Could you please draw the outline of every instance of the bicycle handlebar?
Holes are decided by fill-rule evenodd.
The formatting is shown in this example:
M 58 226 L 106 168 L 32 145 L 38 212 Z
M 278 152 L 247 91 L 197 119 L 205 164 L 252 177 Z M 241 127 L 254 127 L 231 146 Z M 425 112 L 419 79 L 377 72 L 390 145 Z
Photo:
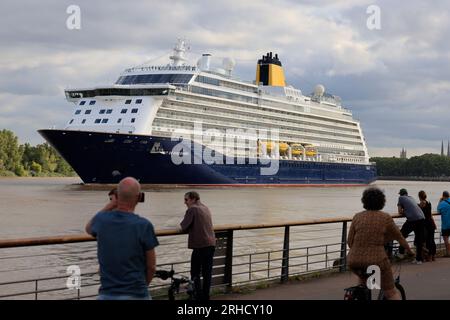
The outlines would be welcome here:
M 159 278 L 163 280 L 167 280 L 169 278 L 173 278 L 174 272 L 174 270 L 169 271 L 165 270 L 156 270 L 154 276 L 155 277 Z
M 154 276 L 154 277 L 159 278 L 163 280 L 171 279 L 175 282 L 181 283 L 185 283 L 191 281 L 188 277 L 181 275 L 177 275 L 179 276 L 175 277 L 175 272 L 173 269 L 169 271 L 165 270 L 156 270 Z

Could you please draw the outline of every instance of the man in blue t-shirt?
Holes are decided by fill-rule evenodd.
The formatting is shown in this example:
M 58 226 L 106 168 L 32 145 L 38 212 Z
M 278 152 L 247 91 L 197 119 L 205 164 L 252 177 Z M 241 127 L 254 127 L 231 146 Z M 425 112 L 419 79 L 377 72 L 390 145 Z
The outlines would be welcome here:
M 156 258 L 154 248 L 159 244 L 154 231 L 152 223 L 148 220 L 135 214 L 134 210 L 141 196 L 139 182 L 133 178 L 127 177 L 120 181 L 117 190 L 117 200 L 114 198 L 86 224 L 86 232 L 97 238 L 98 258 L 100 269 L 100 277 L 101 285 L 99 291 L 99 300 L 151 299 L 148 288 L 156 269 Z
M 441 230 L 445 245 L 446 251 L 445 257 L 450 257 L 450 247 L 449 243 L 450 229 L 450 208 L 449 193 L 448 191 L 444 191 L 441 199 L 438 205 L 437 211 L 441 214 Z

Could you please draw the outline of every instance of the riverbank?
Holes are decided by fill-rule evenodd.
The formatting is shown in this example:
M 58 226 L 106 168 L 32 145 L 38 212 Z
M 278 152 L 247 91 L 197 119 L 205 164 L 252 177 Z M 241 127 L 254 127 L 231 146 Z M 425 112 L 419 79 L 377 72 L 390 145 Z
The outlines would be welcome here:
M 409 176 L 379 176 L 376 181 L 419 181 L 442 182 L 450 182 L 450 177 L 431 177 Z M 0 179 L 5 178 L 77 178 L 79 175 L 64 175 L 56 173 L 43 173 L 36 175 L 22 176 L 18 176 L 13 173 L 15 172 L 7 171 L 0 171 Z M 177 188 L 186 188 L 186 185 L 142 185 L 149 187 L 158 189 Z M 84 185 L 87 189 L 91 188 L 94 189 L 98 189 L 99 184 L 85 184 L 81 182 L 80 185 Z M 196 186 L 196 188 L 212 188 L 209 186 Z M 113 184 L 106 185 L 105 183 L 105 188 L 100 189 L 107 189 Z M 315 185 L 301 185 L 304 186 L 311 187 L 315 187 Z M 339 187 L 339 185 L 330 185 L 330 187 Z M 241 185 L 238 187 L 245 187 L 245 185 Z
M 410 176 L 380 176 L 376 178 L 378 179 L 376 180 L 393 181 L 420 181 L 441 182 L 448 182 L 450 181 L 450 177 L 446 176 L 442 177 L 430 177 Z
M 78 177 L 78 175 L 74 173 L 73 175 L 64 175 L 60 173 L 51 172 L 45 173 L 33 174 L 21 176 L 16 175 L 13 171 L 0 170 L 0 178 L 25 178 L 23 177 L 30 178 L 40 178 L 44 177 L 51 178 L 49 177 L 58 178 L 69 178 Z

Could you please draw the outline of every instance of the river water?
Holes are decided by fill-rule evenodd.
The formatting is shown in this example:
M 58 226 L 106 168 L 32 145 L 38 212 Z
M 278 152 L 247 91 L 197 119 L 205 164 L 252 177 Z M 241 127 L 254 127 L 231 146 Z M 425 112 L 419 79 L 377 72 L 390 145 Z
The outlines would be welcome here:
M 86 222 L 107 203 L 110 186 L 84 186 L 79 178 L 0 178 L 0 239 L 8 239 L 62 235 L 83 233 Z M 276 223 L 335 217 L 351 217 L 362 209 L 360 198 L 365 186 L 353 187 L 273 187 L 255 188 L 239 187 L 194 189 L 199 192 L 202 201 L 211 209 L 214 225 Z M 10 249 L 0 249 L 0 295 L 10 292 L 2 283 L 7 281 L 40 278 L 57 275 L 65 276 L 67 266 L 75 264 L 83 267 L 83 273 L 98 270 L 95 243 L 85 243 L 53 246 Z M 184 193 L 193 189 L 180 188 L 149 188 L 144 186 L 146 201 L 137 207 L 136 213 L 149 219 L 157 230 L 175 228 L 184 216 L 185 208 L 183 199 Z M 426 190 L 434 212 L 442 191 L 450 189 L 450 182 L 383 181 L 378 181 L 373 184 L 384 190 L 387 198 L 385 212 L 396 213 L 399 188 L 406 188 L 417 200 L 417 193 L 421 190 Z M 263 252 L 282 248 L 283 230 L 279 228 L 242 232 L 234 237 L 234 254 Z M 306 227 L 291 235 L 291 248 L 296 245 L 300 247 L 340 241 L 341 225 L 321 225 Z M 157 263 L 167 263 L 177 261 L 188 261 L 190 252 L 186 247 L 186 238 L 182 236 L 177 238 L 160 238 L 161 245 L 157 249 Z M 65 277 L 55 285 L 60 288 L 64 283 Z M 184 271 L 188 270 L 189 266 L 185 264 Z M 18 289 L 14 285 L 13 291 Z M 25 296 L 21 298 L 33 298 Z
M 109 187 L 92 187 L 82 185 L 80 178 L 1 178 L 0 183 L 0 239 L 61 235 L 84 232 L 85 223 L 107 202 Z M 355 187 L 313 187 L 233 188 L 194 189 L 200 193 L 202 202 L 210 208 L 213 215 L 214 225 L 229 224 L 240 224 L 273 223 L 332 217 L 351 217 L 362 208 L 360 199 L 365 186 Z M 136 212 L 152 221 L 156 229 L 164 229 L 176 227 L 183 217 L 186 209 L 183 202 L 184 193 L 191 190 L 183 188 L 163 189 L 144 188 L 146 195 L 146 201 L 137 207 Z M 450 189 L 450 182 L 378 181 L 374 184 L 384 190 L 387 198 L 385 212 L 396 213 L 399 188 L 407 188 L 410 195 L 417 197 L 419 190 L 425 190 L 434 209 L 443 190 Z

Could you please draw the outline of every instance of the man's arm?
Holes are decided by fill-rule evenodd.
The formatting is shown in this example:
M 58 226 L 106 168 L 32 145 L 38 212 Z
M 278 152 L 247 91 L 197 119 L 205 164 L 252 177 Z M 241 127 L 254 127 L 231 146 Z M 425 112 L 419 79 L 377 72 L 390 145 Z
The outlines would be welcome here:
M 87 233 L 93 236 L 92 231 L 92 223 L 93 219 L 92 217 L 86 225 L 85 228 L 86 233 Z
M 400 205 L 398 205 L 398 213 L 403 216 L 404 214 L 404 208 Z
M 116 209 L 117 207 L 117 199 L 114 195 L 111 200 L 99 211 L 112 211 Z
M 192 212 L 196 209 L 192 208 L 190 208 L 187 210 L 182 222 L 180 224 L 181 231 L 186 232 L 189 228 L 193 221 L 194 213 Z
M 156 257 L 155 250 L 153 249 L 146 251 L 146 259 L 147 271 L 146 276 L 147 286 L 150 284 L 153 278 L 154 274 L 156 270 Z

